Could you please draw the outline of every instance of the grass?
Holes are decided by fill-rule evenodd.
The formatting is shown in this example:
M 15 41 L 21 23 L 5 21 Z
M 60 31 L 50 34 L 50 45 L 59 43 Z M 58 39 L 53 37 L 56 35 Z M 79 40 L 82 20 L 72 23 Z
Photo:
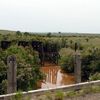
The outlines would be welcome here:
M 70 91 L 66 93 L 66 97 L 70 97 L 81 96 L 88 94 L 95 93 L 100 93 L 100 86 L 89 86 L 91 87 L 80 89 L 82 90 L 74 91 Z
M 88 94 L 92 94 L 91 95 L 96 93 L 100 93 L 100 86 L 91 86 L 87 88 L 82 88 L 82 89 L 77 91 L 73 90 L 67 92 L 59 91 L 53 92 L 55 93 L 49 92 L 45 93 L 45 95 L 44 96 L 40 96 L 36 99 L 39 100 L 65 100 L 65 98 L 72 98 L 84 96 Z
M 20 91 L 18 91 L 14 97 L 14 100 L 22 100 L 23 96 L 22 98 L 22 92 Z

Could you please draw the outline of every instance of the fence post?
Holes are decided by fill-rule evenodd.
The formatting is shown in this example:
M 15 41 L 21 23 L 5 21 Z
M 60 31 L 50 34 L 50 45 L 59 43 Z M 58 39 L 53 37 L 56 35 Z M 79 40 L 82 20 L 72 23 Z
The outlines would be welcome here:
M 14 56 L 8 56 L 7 59 L 7 68 L 8 66 L 7 71 L 7 78 L 8 82 L 7 87 L 7 93 L 12 93 L 16 92 L 17 85 L 16 76 L 17 68 L 16 57 Z
M 74 58 L 75 56 L 74 61 L 74 71 L 75 79 L 75 83 L 80 83 L 81 81 L 81 57 L 80 53 L 76 52 L 75 51 L 75 55 Z

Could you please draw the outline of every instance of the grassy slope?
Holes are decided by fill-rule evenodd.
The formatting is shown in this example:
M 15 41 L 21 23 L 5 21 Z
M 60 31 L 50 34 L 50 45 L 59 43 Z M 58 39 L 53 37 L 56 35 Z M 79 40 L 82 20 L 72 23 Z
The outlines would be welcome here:
M 15 32 L 16 31 L 4 30 L 0 30 L 0 34 L 14 34 Z

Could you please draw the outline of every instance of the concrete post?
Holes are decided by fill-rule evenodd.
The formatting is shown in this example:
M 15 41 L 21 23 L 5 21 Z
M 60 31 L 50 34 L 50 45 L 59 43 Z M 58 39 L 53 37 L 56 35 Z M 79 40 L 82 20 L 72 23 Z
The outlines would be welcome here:
M 75 83 L 80 83 L 81 81 L 81 57 L 80 53 L 76 52 L 75 54 L 74 63 L 74 71 L 75 79 Z
M 14 56 L 8 56 L 7 60 L 7 64 L 8 68 L 7 69 L 7 76 L 8 82 L 7 89 L 7 93 L 12 93 L 16 92 L 17 83 L 16 76 L 17 70 L 16 57 Z
M 44 47 L 43 43 L 41 44 L 42 48 L 42 65 L 44 65 L 44 58 L 45 54 L 44 56 L 44 50 L 43 45 Z

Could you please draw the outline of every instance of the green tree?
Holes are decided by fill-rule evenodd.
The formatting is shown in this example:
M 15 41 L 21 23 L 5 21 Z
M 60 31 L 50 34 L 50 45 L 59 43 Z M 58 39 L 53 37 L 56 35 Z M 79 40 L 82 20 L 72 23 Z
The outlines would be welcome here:
M 28 47 L 24 48 L 20 46 L 15 46 L 17 45 L 13 46 L 12 46 L 5 50 L 6 51 L 1 51 L 0 56 L 0 94 L 3 94 L 7 92 L 5 92 L 6 88 L 7 72 L 6 58 L 10 55 L 12 55 L 16 56 L 17 62 L 17 89 L 20 90 L 26 91 L 32 89 L 36 89 L 37 87 L 37 83 L 38 81 L 43 79 L 43 75 L 40 71 L 40 61 L 38 53 L 39 52 L 33 51 L 34 50 L 30 47 Z
M 25 37 L 26 36 L 31 35 L 27 32 L 24 32 Z
M 22 33 L 20 31 L 16 31 L 16 35 L 18 36 L 22 36 Z
M 47 32 L 47 37 L 51 37 L 52 34 L 49 32 L 48 34 Z

